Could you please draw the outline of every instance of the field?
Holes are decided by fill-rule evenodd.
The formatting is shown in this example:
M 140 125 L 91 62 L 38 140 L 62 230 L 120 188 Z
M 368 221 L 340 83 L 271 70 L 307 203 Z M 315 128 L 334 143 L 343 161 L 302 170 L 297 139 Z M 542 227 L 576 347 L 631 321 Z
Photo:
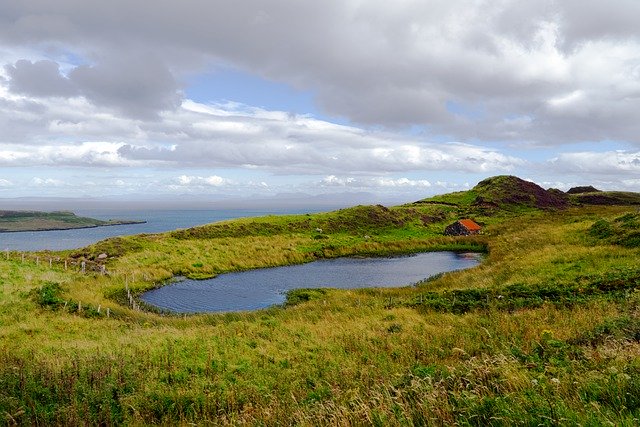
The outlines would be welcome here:
M 0 419 L 8 425 L 57 424 L 147 425 L 151 424 L 352 425 L 637 425 L 640 417 L 640 249 L 638 208 L 626 206 L 586 206 L 546 210 L 521 206 L 510 211 L 470 210 L 468 204 L 440 200 L 387 209 L 379 206 L 349 208 L 333 213 L 238 220 L 159 235 L 145 235 L 111 239 L 81 250 L 58 253 L 10 254 L 0 260 Z M 319 258 L 356 254 L 379 255 L 441 249 L 486 251 L 486 260 L 478 267 L 429 279 L 415 287 L 353 290 L 300 290 L 292 293 L 286 305 L 255 312 L 178 316 L 130 308 L 126 288 L 133 297 L 175 275 L 207 277 L 227 271 L 304 262 Z M 444 225 L 466 213 L 485 225 L 482 236 L 443 237 Z M 79 260 L 86 261 L 86 273 L 79 271 Z M 35 264 L 52 256 L 56 262 Z

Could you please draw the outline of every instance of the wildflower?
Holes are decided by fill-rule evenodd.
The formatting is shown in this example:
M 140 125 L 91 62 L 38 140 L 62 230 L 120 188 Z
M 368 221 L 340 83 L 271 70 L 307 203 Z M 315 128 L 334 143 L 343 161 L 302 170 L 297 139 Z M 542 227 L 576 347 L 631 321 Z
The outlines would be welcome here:
M 557 378 L 551 378 L 551 383 L 555 384 L 553 385 L 558 385 L 560 384 L 560 380 Z

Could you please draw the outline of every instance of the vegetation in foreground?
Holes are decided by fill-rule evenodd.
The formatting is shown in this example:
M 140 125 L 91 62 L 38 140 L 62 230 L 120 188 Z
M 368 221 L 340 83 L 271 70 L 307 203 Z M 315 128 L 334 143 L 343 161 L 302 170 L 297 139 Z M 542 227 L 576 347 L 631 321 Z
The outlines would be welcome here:
M 0 232 L 34 231 L 57 230 L 63 230 L 79 228 L 87 228 L 105 226 L 140 223 L 144 221 L 117 220 L 109 220 L 107 221 L 78 216 L 71 212 L 63 211 L 50 212 L 30 211 L 18 211 L 0 210 Z
M 98 254 L 107 253 L 107 275 L 64 270 L 60 264 L 38 265 L 15 256 L 0 260 L 0 415 L 5 424 L 198 424 L 319 425 L 637 425 L 640 418 L 640 248 L 634 235 L 640 215 L 634 206 L 537 207 L 530 202 L 501 204 L 501 188 L 492 188 L 497 198 L 476 203 L 478 195 L 459 194 L 395 208 L 360 207 L 324 214 L 239 220 L 165 234 L 112 239 L 82 250 L 55 255 L 99 263 Z M 132 310 L 120 304 L 126 286 L 137 293 L 176 273 L 200 278 L 226 271 L 307 261 L 318 257 L 419 251 L 434 248 L 486 248 L 486 261 L 475 269 L 445 274 L 413 287 L 390 289 L 332 290 L 300 290 L 291 294 L 287 306 L 247 313 L 170 316 Z M 461 216 L 472 216 L 486 227 L 483 235 L 470 238 L 442 238 L 443 225 Z

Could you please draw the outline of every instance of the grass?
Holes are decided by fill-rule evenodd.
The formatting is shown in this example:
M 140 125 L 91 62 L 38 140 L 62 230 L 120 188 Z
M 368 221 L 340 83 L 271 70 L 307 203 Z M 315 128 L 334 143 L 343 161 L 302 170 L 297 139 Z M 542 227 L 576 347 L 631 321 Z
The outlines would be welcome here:
M 486 226 L 483 235 L 470 238 L 441 237 L 444 225 L 458 218 L 462 211 L 453 206 L 426 203 L 394 208 L 358 207 L 333 213 L 238 220 L 160 235 L 135 236 L 112 239 L 81 250 L 52 254 L 30 254 L 24 264 L 18 254 L 0 258 L 0 416 L 6 425 L 65 424 L 146 425 L 150 424 L 279 425 L 637 425 L 640 414 L 640 296 L 639 247 L 623 243 L 632 230 L 634 209 L 619 207 L 586 207 L 557 211 L 490 215 L 480 209 L 470 213 Z M 480 249 L 487 252 L 485 261 L 474 269 L 444 274 L 411 288 L 290 291 L 286 306 L 252 312 L 174 316 L 128 309 L 125 286 L 137 294 L 176 274 L 199 277 L 252 268 L 305 262 L 320 258 L 357 254 L 383 255 L 438 249 Z M 108 274 L 80 273 L 77 266 L 65 270 L 61 262 L 34 264 L 33 256 L 106 263 Z M 96 259 L 101 252 L 109 255 L 106 261 Z
M 595 222 L 589 230 L 589 234 L 593 237 L 610 243 L 627 247 L 640 247 L 640 214 L 636 213 L 628 213 L 611 220 L 601 219 Z

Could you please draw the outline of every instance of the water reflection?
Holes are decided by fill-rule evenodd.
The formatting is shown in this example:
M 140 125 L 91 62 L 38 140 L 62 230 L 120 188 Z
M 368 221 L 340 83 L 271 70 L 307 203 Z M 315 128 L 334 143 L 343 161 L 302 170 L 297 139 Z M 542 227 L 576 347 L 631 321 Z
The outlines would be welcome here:
M 480 255 L 475 253 L 430 252 L 408 256 L 385 258 L 341 258 L 329 260 L 322 260 L 300 265 L 252 270 L 243 272 L 223 274 L 209 280 L 185 280 L 145 293 L 142 298 L 146 302 L 160 308 L 180 313 L 255 310 L 284 302 L 286 291 L 299 288 L 317 288 L 326 287 L 348 289 L 371 287 L 398 287 L 414 284 L 436 274 L 473 267 L 480 262 Z

